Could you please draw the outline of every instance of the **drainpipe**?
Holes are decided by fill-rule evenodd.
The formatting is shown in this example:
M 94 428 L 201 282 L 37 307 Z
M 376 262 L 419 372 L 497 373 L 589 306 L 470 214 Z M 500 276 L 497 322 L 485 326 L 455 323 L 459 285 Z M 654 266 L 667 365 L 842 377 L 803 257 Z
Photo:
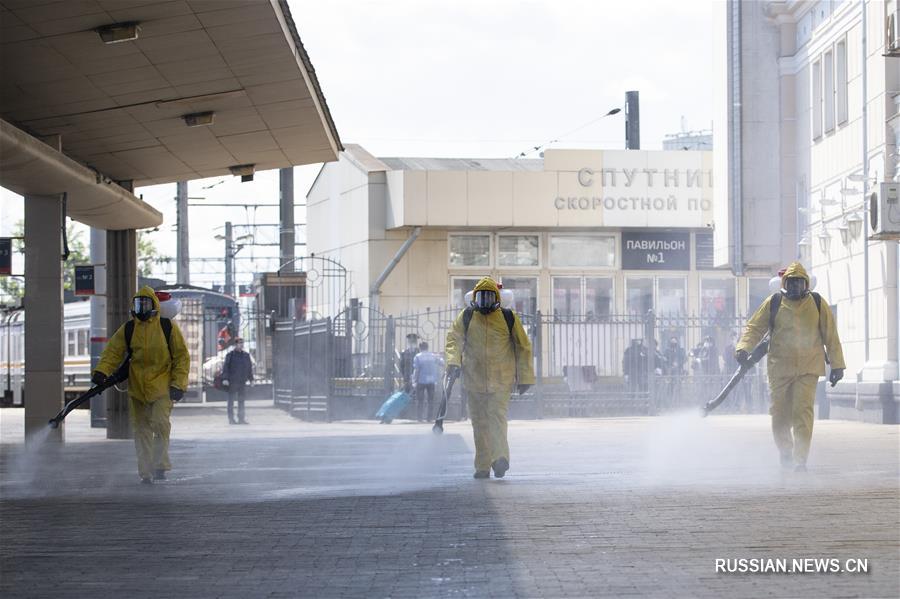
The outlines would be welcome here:
M 857 372 L 855 406 L 857 410 L 863 411 L 863 404 L 860 397 L 860 386 L 864 376 L 864 372 L 870 358 L 869 309 L 869 242 L 867 229 L 869 220 L 868 205 L 868 199 L 869 163 L 867 129 L 868 125 L 867 100 L 867 15 L 866 0 L 860 0 L 861 12 L 862 87 L 862 154 L 863 194 L 863 280 L 863 292 L 864 350 L 865 362 Z
M 369 302 L 370 308 L 376 308 L 378 304 L 378 299 L 381 287 L 386 280 L 420 234 L 422 229 L 419 225 L 412 230 L 410 235 L 404 242 L 382 272 L 371 286 L 369 293 Z
M 741 149 L 742 117 L 742 110 L 741 9 L 741 3 L 737 0 L 732 0 L 731 7 L 731 30 L 732 74 L 731 107 L 732 130 L 731 149 L 732 176 L 731 180 L 732 236 L 734 244 L 733 261 L 732 269 L 735 276 L 743 276 L 744 267 L 742 231 L 743 227 L 742 200 L 742 153 Z

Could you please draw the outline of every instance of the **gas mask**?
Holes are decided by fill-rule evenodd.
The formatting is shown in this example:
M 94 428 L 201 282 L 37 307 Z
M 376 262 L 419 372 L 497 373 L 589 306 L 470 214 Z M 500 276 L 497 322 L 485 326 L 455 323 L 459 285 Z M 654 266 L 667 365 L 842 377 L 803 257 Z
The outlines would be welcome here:
M 487 314 L 497 309 L 500 305 L 498 294 L 492 290 L 475 290 L 471 306 L 483 314 Z
M 152 298 L 141 296 L 133 298 L 133 304 L 132 315 L 142 321 L 146 321 L 157 313 L 154 307 Z
M 799 277 L 790 277 L 785 279 L 783 285 L 782 292 L 789 300 L 798 300 L 803 298 L 808 292 L 808 284 L 805 278 Z

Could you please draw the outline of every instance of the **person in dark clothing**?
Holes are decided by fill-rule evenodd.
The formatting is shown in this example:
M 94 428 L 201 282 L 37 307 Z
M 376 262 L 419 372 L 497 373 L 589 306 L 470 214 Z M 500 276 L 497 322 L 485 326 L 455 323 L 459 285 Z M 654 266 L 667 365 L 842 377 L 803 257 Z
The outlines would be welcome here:
M 248 383 L 252 383 L 253 377 L 252 364 L 250 355 L 243 350 L 243 339 L 239 337 L 234 340 L 234 348 L 226 356 L 222 374 L 222 383 L 228 387 L 228 398 L 227 411 L 230 424 L 249 424 L 245 419 L 245 388 Z M 235 422 L 233 408 L 236 397 L 238 402 L 238 420 Z
M 625 351 L 623 357 L 623 372 L 626 378 L 626 385 L 629 390 L 646 390 L 648 357 L 641 339 L 632 339 L 631 344 Z
M 403 381 L 403 390 L 407 393 L 411 393 L 413 385 L 412 376 L 414 368 L 414 358 L 419 351 L 418 344 L 418 337 L 415 333 L 411 333 L 406 336 L 407 344 L 407 348 L 402 351 L 400 355 L 400 361 L 399 365 L 401 377 Z
M 686 356 L 684 348 L 681 347 L 677 338 L 673 336 L 669 339 L 669 344 L 665 351 L 666 374 L 669 375 L 679 376 L 685 374 L 685 368 Z

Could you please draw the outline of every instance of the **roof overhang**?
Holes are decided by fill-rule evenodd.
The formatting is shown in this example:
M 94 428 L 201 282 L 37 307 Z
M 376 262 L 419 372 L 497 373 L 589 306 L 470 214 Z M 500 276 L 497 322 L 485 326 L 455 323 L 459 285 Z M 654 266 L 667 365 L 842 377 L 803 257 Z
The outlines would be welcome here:
M 252 165 L 259 170 L 336 160 L 342 146 L 310 60 L 302 44 L 285 0 L 147 0 L 124 2 L 120 0 L 0 0 L 0 118 L 39 139 L 59 136 L 64 155 L 114 181 L 132 181 L 134 187 L 231 174 L 231 166 Z M 96 29 L 123 21 L 139 23 L 138 39 L 111 44 L 104 43 Z M 214 112 L 211 125 L 187 126 L 185 115 Z M 45 181 L 25 181 L 20 175 L 18 189 L 44 188 Z M 13 184 L 0 178 L 0 185 L 13 189 Z
M 99 173 L 73 160 L 54 148 L 0 119 L 0 181 L 4 187 L 23 195 L 58 195 L 66 192 L 67 216 L 91 226 L 110 230 L 154 227 L 162 224 L 162 214 L 122 187 Z

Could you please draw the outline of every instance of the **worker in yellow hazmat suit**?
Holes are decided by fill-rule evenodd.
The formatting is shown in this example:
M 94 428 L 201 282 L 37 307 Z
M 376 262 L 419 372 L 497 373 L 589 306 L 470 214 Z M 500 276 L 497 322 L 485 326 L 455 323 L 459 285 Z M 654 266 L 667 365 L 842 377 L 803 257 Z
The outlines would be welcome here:
M 152 288 L 144 285 L 132 300 L 132 320 L 121 326 L 110 339 L 92 376 L 92 382 L 100 384 L 116 370 L 130 350 L 131 354 L 128 383 L 130 402 L 130 418 L 133 430 L 138 462 L 138 471 L 143 483 L 150 484 L 153 479 L 162 480 L 166 478 L 166 471 L 171 469 L 168 453 L 169 438 L 171 429 L 170 418 L 173 402 L 181 399 L 187 386 L 190 358 L 183 336 L 175 323 L 159 316 L 160 303 Z
M 475 447 L 475 478 L 489 478 L 491 468 L 497 478 L 502 478 L 508 469 L 510 456 L 507 434 L 507 415 L 509 399 L 513 389 L 523 394 L 535 381 L 531 344 L 519 318 L 514 311 L 500 307 L 500 288 L 491 278 L 484 277 L 475 285 L 472 303 L 458 315 L 448 336 L 445 349 L 448 375 L 454 376 L 461 372 L 473 428 Z
M 829 379 L 833 387 L 843 377 L 845 362 L 833 315 L 826 301 L 816 294 L 809 291 L 810 281 L 808 274 L 799 262 L 793 262 L 784 272 L 781 291 L 765 300 L 748 322 L 743 335 L 735 349 L 735 359 L 742 364 L 765 334 L 770 330 L 770 340 L 767 361 L 771 400 L 772 429 L 776 445 L 781 455 L 782 464 L 787 467 L 796 462 L 796 471 L 805 471 L 813 429 L 814 412 L 813 408 L 818 377 L 825 374 L 826 349 L 831 368 Z

